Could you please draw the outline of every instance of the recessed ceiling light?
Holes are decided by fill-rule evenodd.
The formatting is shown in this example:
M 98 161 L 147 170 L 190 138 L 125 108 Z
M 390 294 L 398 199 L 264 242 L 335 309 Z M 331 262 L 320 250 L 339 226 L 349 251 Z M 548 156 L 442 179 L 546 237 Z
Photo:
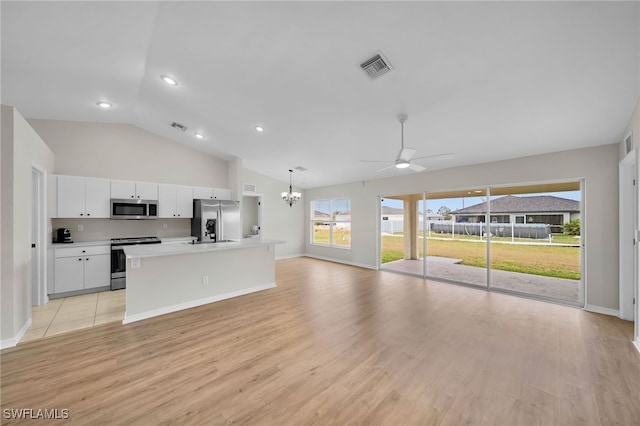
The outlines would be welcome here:
M 197 132 L 193 134 L 195 135 L 194 136 L 198 139 L 205 139 L 205 138 L 204 134 Z
M 113 105 L 111 103 L 104 101 L 100 101 L 95 104 L 101 108 L 106 109 L 107 109 L 112 107 Z
M 264 130 L 264 128 L 260 125 L 256 125 L 255 128 L 255 130 L 259 132 L 263 132 Z
M 481 193 L 484 191 L 480 190 L 474 190 L 474 193 Z
M 166 75 L 162 75 L 160 76 L 162 80 L 163 81 L 167 84 L 173 86 L 177 86 L 178 84 L 177 79 L 176 81 L 173 77 Z

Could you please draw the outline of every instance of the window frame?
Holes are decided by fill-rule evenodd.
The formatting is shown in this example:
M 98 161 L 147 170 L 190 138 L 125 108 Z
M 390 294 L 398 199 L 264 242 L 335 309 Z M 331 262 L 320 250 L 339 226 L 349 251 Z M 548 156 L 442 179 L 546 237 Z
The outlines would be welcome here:
M 315 246 L 335 248 L 346 250 L 351 250 L 351 214 L 349 214 L 349 220 L 341 219 L 337 218 L 337 212 L 334 207 L 334 203 L 339 200 L 348 200 L 349 210 L 352 210 L 351 197 L 345 196 L 340 197 L 315 199 L 310 201 L 310 239 L 309 244 Z M 315 225 L 322 220 L 316 218 L 315 217 L 315 203 L 324 201 L 329 202 L 329 219 L 321 221 L 325 223 L 329 225 L 329 239 L 328 243 L 325 243 L 314 241 L 315 233 Z M 349 234 L 349 238 L 348 245 L 338 244 L 334 243 L 334 229 L 338 227 L 337 224 L 348 224 Z

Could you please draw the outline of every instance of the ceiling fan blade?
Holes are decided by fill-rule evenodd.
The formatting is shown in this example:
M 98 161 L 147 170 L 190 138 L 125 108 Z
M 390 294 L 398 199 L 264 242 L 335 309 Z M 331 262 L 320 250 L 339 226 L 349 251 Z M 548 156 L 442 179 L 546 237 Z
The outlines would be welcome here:
M 376 170 L 376 172 L 380 172 L 388 169 L 395 168 L 395 164 L 392 164 L 392 165 Z
M 369 163 L 392 163 L 392 161 L 384 160 L 360 160 L 360 162 Z
M 426 170 L 426 168 L 417 164 L 411 163 L 408 168 L 414 171 L 419 172 Z
M 415 154 L 416 150 L 412 148 L 403 148 L 400 152 L 398 158 L 398 159 L 406 161 L 410 161 L 411 157 Z
M 425 159 L 436 160 L 450 160 L 454 158 L 454 154 L 452 153 L 445 153 L 447 154 L 442 154 L 429 156 L 425 156 L 416 158 L 413 159 L 415 160 Z

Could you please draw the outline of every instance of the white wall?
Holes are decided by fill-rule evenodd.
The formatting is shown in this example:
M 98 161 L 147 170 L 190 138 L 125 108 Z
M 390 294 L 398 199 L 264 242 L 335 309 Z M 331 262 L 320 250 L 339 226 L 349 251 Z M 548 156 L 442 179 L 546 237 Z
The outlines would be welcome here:
M 2 281 L 0 287 L 2 313 L 1 338 L 3 346 L 10 346 L 26 327 L 31 318 L 31 270 L 30 266 L 31 256 L 31 213 L 32 209 L 31 184 L 31 173 L 33 161 L 48 172 L 45 178 L 54 170 L 54 154 L 16 109 L 2 105 L 2 190 L 1 194 L 2 200 L 2 237 Z
M 276 258 L 299 255 L 304 253 L 304 224 L 303 217 L 305 194 L 301 189 L 293 189 L 303 193 L 301 201 L 290 207 L 281 200 L 280 193 L 288 190 L 288 182 L 279 181 L 245 168 L 243 170 L 242 183 L 256 184 L 256 193 L 263 194 L 262 217 L 262 226 L 261 235 L 263 239 L 285 240 L 286 244 L 276 244 Z
M 52 120 L 28 119 L 30 124 L 55 154 L 55 173 L 60 174 L 164 183 L 224 188 L 228 188 L 228 163 L 221 159 L 192 149 L 129 124 L 94 123 Z
M 422 173 L 404 173 L 398 177 L 307 190 L 305 196 L 305 218 L 310 217 L 310 201 L 316 199 L 331 198 L 347 196 L 352 198 L 352 249 L 346 250 L 316 246 L 309 244 L 309 226 L 305 226 L 305 252 L 309 254 L 374 268 L 377 264 L 377 210 L 378 196 L 486 187 L 496 185 L 528 183 L 546 181 L 585 179 L 585 198 L 586 224 L 585 228 L 587 304 L 614 310 L 618 310 L 618 214 L 618 144 L 603 146 L 483 164 Z

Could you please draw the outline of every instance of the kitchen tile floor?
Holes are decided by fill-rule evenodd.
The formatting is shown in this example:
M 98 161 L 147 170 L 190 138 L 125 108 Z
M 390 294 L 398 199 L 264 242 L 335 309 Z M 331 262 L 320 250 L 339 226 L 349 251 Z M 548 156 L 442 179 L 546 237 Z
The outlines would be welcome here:
M 117 290 L 50 300 L 46 305 L 32 307 L 32 325 L 19 342 L 21 343 L 71 331 L 117 321 L 123 321 L 126 303 L 125 302 L 126 290 Z

